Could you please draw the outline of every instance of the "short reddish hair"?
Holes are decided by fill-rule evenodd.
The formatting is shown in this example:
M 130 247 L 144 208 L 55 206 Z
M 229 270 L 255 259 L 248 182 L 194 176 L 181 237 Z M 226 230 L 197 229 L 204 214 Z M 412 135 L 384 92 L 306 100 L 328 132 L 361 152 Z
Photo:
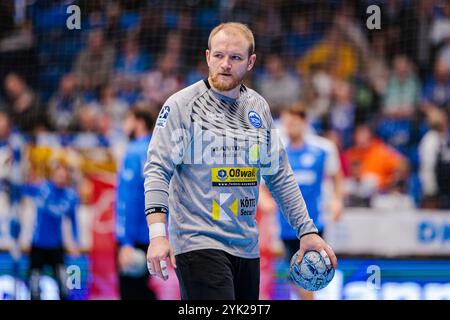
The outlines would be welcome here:
M 211 51 L 211 41 L 214 36 L 219 32 L 223 30 L 226 30 L 233 29 L 244 36 L 248 41 L 249 43 L 249 56 L 255 53 L 255 42 L 253 33 L 247 25 L 241 23 L 235 22 L 225 22 L 227 23 L 222 23 L 214 28 L 210 33 L 208 40 L 208 47 Z

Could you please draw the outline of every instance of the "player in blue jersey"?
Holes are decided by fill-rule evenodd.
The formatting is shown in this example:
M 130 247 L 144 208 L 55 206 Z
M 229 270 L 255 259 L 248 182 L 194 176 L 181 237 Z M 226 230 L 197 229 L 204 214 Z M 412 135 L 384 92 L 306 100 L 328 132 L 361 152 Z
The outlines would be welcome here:
M 150 112 L 141 108 L 133 108 L 128 113 L 124 122 L 124 130 L 130 139 L 118 176 L 117 198 L 116 211 L 117 216 L 116 223 L 116 233 L 119 246 L 118 252 L 120 293 L 123 300 L 135 299 L 155 299 L 155 295 L 148 285 L 149 276 L 146 263 L 146 253 L 149 242 L 147 225 L 145 215 L 141 214 L 144 210 L 144 186 L 143 165 L 146 160 L 148 146 L 150 142 L 153 125 L 153 118 Z M 143 268 L 139 268 L 138 254 L 142 255 Z
M 50 161 L 49 167 L 50 171 L 50 179 L 45 181 L 33 188 L 33 196 L 35 200 L 36 208 L 36 216 L 30 253 L 30 261 L 29 268 L 31 299 L 36 300 L 40 300 L 40 291 L 39 282 L 46 264 L 51 267 L 58 285 L 60 298 L 66 300 L 68 293 L 66 285 L 66 270 L 64 264 L 65 243 L 63 237 L 63 222 L 66 218 L 70 222 L 75 246 L 67 247 L 69 254 L 78 255 L 79 253 L 77 242 L 77 230 L 76 211 L 79 200 L 76 192 L 71 186 L 71 177 L 69 165 L 61 158 Z
M 306 135 L 308 125 L 305 111 L 303 107 L 297 105 L 283 111 L 281 118 L 288 139 L 288 143 L 286 147 L 286 152 L 296 180 L 299 186 L 307 207 L 310 216 L 317 228 L 320 236 L 323 236 L 324 225 L 322 204 L 325 202 L 321 198 L 323 181 L 326 175 L 327 151 L 316 143 L 311 142 Z M 284 244 L 286 257 L 288 262 L 298 249 L 298 240 L 295 233 L 281 213 L 280 211 L 278 215 L 280 226 L 281 238 Z M 295 286 L 299 291 L 300 297 L 305 300 L 313 298 L 312 292 L 309 292 Z

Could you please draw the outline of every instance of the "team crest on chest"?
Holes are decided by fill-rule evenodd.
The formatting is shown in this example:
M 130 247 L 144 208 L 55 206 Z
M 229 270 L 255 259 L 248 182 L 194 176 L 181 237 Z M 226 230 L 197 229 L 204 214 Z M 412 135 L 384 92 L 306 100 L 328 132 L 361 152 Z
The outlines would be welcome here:
M 262 121 L 260 115 L 254 111 L 250 111 L 248 114 L 248 118 L 250 123 L 256 128 L 258 129 L 262 127 Z

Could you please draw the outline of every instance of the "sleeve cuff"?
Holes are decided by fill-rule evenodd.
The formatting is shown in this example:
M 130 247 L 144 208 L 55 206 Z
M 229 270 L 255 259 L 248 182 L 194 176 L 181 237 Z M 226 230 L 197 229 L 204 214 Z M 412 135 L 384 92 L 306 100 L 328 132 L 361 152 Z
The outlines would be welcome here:
M 297 230 L 297 235 L 298 239 L 305 235 L 314 233 L 317 234 L 319 233 L 317 228 L 311 219 L 300 226 Z

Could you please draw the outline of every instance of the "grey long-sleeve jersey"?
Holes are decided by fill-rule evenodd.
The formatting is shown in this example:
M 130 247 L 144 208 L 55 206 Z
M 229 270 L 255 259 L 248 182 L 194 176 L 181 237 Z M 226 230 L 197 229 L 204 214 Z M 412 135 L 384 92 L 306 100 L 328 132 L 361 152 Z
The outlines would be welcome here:
M 258 228 L 255 218 L 260 185 L 262 177 L 291 226 L 296 230 L 299 238 L 305 234 L 318 232 L 307 211 L 306 206 L 282 145 L 276 131 L 272 126 L 272 119 L 267 102 L 256 92 L 242 85 L 239 98 L 235 100 L 220 95 L 211 89 L 208 81 L 204 79 L 174 94 L 166 101 L 159 114 L 148 151 L 148 156 L 144 168 L 145 184 L 145 213 L 163 212 L 168 214 L 169 240 L 176 254 L 202 249 L 218 249 L 243 258 L 259 258 Z

